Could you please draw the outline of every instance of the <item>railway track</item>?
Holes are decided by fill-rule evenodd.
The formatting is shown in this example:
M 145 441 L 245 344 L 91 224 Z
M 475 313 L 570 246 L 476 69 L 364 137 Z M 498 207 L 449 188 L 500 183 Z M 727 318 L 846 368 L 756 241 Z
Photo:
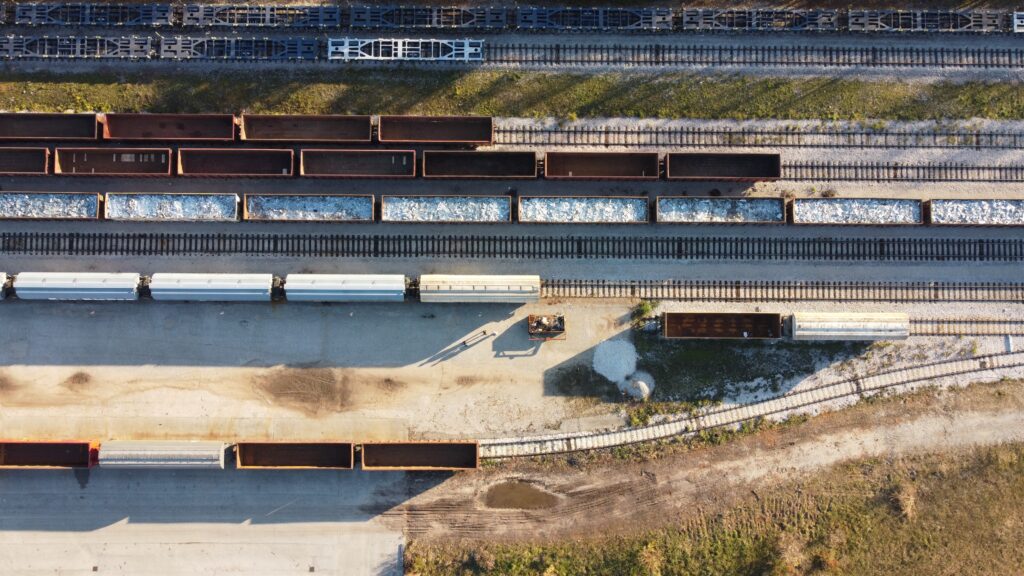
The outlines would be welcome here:
M 558 66 L 619 66 L 624 65 L 644 67 L 697 66 L 751 66 L 869 68 L 976 68 L 987 69 L 1018 68 L 1024 65 L 1024 49 L 981 48 L 812 46 L 747 46 L 741 47 L 669 44 L 615 45 L 488 43 L 484 45 L 484 63 L 493 65 Z
M 910 319 L 911 335 L 932 336 L 967 336 L 1006 335 L 1017 336 L 1024 335 L 1024 322 L 1004 319 L 960 319 L 954 318 L 926 319 Z
M 501 145 L 556 146 L 605 146 L 642 148 L 655 147 L 667 148 L 690 147 L 749 147 L 862 148 L 893 148 L 1016 149 L 1024 147 L 1024 133 L 1006 132 L 991 132 L 939 129 L 927 132 L 898 129 L 864 130 L 815 128 L 793 125 L 781 129 L 681 127 L 615 127 L 563 126 L 552 128 L 529 126 L 503 126 L 499 125 L 495 130 L 496 143 Z
M 1024 352 L 1012 352 L 964 359 L 935 362 L 821 385 L 791 393 L 766 401 L 710 410 L 696 415 L 679 417 L 668 421 L 641 427 L 607 432 L 567 433 L 528 437 L 489 439 L 480 441 L 481 457 L 490 458 L 528 457 L 582 450 L 601 449 L 680 436 L 689 436 L 702 431 L 735 426 L 765 418 L 780 418 L 795 411 L 842 400 L 853 400 L 879 394 L 893 389 L 921 384 L 940 378 L 977 376 L 986 372 L 1003 371 L 1024 367 Z
M 638 237 L 618 235 L 548 237 L 528 236 L 434 235 L 263 234 L 251 233 L 130 233 L 0 232 L 0 254 L 11 255 L 95 256 L 190 256 L 225 255 L 308 257 L 414 258 L 423 257 L 523 259 L 633 259 L 755 261 L 865 261 L 888 262 L 1024 262 L 1024 238 L 984 239 L 922 238 L 841 238 Z
M 544 279 L 541 295 L 548 298 L 633 298 L 703 302 L 790 302 L 813 301 L 907 302 L 1024 302 L 1024 283 L 894 282 L 788 281 L 665 280 L 661 281 L 623 281 Z
M 791 162 L 782 164 L 783 179 L 799 181 L 848 181 L 899 182 L 1024 182 L 1024 165 L 999 166 L 991 166 L 949 163 L 906 164 L 891 162 L 867 162 L 847 163 L 825 162 Z

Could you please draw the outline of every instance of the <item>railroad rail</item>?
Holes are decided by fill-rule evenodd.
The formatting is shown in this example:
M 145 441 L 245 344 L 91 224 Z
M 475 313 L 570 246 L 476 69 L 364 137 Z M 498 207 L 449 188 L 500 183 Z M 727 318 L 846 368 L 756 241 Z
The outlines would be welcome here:
M 719 280 L 689 280 L 625 281 L 544 279 L 541 296 L 548 298 L 637 298 L 657 300 L 675 300 L 699 302 L 783 302 L 824 301 L 900 302 L 1024 302 L 1024 283 L 915 282 L 782 281 L 756 280 L 741 281 Z
M 1002 319 L 982 319 L 948 318 L 931 319 L 925 318 L 910 319 L 911 335 L 932 336 L 969 336 L 1008 335 L 1017 336 L 1024 335 L 1024 322 Z
M 0 232 L 0 254 L 83 256 L 171 256 L 226 255 L 308 257 L 350 257 L 405 258 L 424 257 L 525 259 L 625 259 L 802 261 L 950 262 L 1024 262 L 1024 239 L 884 238 L 840 238 L 636 237 L 619 235 L 547 237 L 529 236 L 435 235 L 260 234 L 254 233 L 87 233 L 62 232 Z
M 1018 68 L 1024 65 L 1024 49 L 1006 48 L 883 47 L 833 46 L 712 46 L 697 44 L 645 44 L 641 45 L 581 44 L 536 44 L 487 42 L 484 47 L 484 61 L 489 64 L 529 66 L 597 66 L 622 65 L 649 67 L 684 66 L 767 66 L 800 67 L 927 68 Z
M 770 400 L 714 409 L 642 427 L 604 432 L 567 433 L 528 437 L 489 439 L 480 441 L 480 457 L 487 458 L 531 457 L 548 454 L 607 448 L 674 437 L 687 437 L 702 431 L 737 426 L 745 422 L 781 417 L 799 410 L 840 400 L 862 398 L 879 394 L 892 389 L 927 383 L 933 379 L 974 375 L 1001 370 L 1015 369 L 1024 366 L 1024 352 L 1013 352 L 962 359 L 934 362 L 912 367 L 885 371 L 874 374 L 816 386 L 783 395 Z
M 783 163 L 783 179 L 802 181 L 815 180 L 892 182 L 896 181 L 915 182 L 953 182 L 964 181 L 987 182 L 1024 182 L 1024 165 L 992 166 L 952 163 L 903 164 L 896 162 L 865 162 L 847 163 L 826 161 L 828 162 L 795 162 Z
M 1024 133 L 937 129 L 926 132 L 902 129 L 867 130 L 815 128 L 792 125 L 779 129 L 751 128 L 663 127 L 616 127 L 564 126 L 549 128 L 530 126 L 498 126 L 495 130 L 495 143 L 503 145 L 558 146 L 659 147 L 763 147 L 850 148 L 955 148 L 978 149 L 1015 149 L 1024 147 Z

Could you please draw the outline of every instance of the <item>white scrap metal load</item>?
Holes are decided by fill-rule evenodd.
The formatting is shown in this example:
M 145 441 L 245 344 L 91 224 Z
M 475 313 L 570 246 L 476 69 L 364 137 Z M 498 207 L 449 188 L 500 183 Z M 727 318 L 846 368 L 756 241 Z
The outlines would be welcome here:
M 698 198 L 676 197 L 659 197 L 657 201 L 657 218 L 659 222 L 668 223 L 784 223 L 784 203 L 782 199 L 770 198 Z
M 793 221 L 797 224 L 871 225 L 914 225 L 923 223 L 921 204 L 920 200 L 906 199 L 825 198 L 793 200 Z
M 386 222 L 450 222 L 473 223 L 497 223 L 510 221 L 510 211 L 511 201 L 509 197 L 501 196 L 383 196 L 382 201 L 382 210 L 381 221 Z
M 224 469 L 226 444 L 222 442 L 132 441 L 109 441 L 100 444 L 98 461 L 100 468 L 151 468 L 174 469 Z
M 794 340 L 837 340 L 852 341 L 899 340 L 908 338 L 910 334 L 910 317 L 904 313 L 793 313 L 792 322 L 792 336 Z
M 433 303 L 531 303 L 539 300 L 541 283 L 539 276 L 527 275 L 495 275 L 491 276 L 469 275 L 422 275 L 419 282 L 420 302 Z
M 372 195 L 359 196 L 333 195 L 273 194 L 275 195 L 245 195 L 246 219 L 264 221 L 305 221 L 348 222 L 373 221 L 374 200 Z
M 935 225 L 1024 225 L 1024 200 L 978 200 L 955 199 L 951 200 L 930 200 L 931 216 L 931 223 Z
M 107 193 L 105 205 L 105 217 L 110 220 L 143 221 L 225 222 L 238 220 L 238 196 L 234 194 L 202 194 L 176 193 L 170 194 L 148 193 Z
M 646 198 L 606 197 L 521 197 L 519 205 L 519 221 L 525 223 L 646 223 L 648 219 L 648 202 Z
M 140 275 L 136 273 L 56 272 L 21 272 L 16 275 L 13 285 L 16 295 L 23 300 L 106 300 L 129 301 L 138 299 L 138 288 L 140 281 Z
M 325 302 L 404 302 L 407 278 L 403 275 L 355 275 L 333 274 L 288 274 L 285 280 L 285 291 L 288 301 Z
M 273 274 L 209 274 L 187 273 L 154 273 L 150 281 L 149 287 L 153 300 L 184 301 L 271 301 L 273 282 Z
M 0 218 L 9 219 L 95 219 L 99 217 L 99 194 L 20 192 L 0 192 Z

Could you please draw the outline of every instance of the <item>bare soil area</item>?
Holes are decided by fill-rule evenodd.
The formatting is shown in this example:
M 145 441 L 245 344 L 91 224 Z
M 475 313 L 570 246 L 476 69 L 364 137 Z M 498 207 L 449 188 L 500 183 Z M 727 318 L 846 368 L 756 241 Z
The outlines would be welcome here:
M 549 542 L 554 540 L 630 534 L 683 523 L 696 517 L 726 510 L 743 498 L 814 471 L 854 459 L 878 457 L 889 458 L 931 451 L 951 452 L 976 446 L 1024 440 L 1024 382 L 1009 381 L 952 391 L 925 391 L 906 396 L 866 402 L 849 409 L 817 417 L 802 425 L 774 427 L 720 446 L 674 444 L 642 461 L 625 460 L 611 452 L 586 460 L 571 455 L 534 461 L 516 461 L 496 465 L 477 474 L 460 475 L 392 510 L 382 511 L 386 518 L 406 524 L 407 535 L 423 542 Z M 559 499 L 552 507 L 531 506 L 526 510 L 493 505 L 492 491 L 511 482 L 528 483 Z

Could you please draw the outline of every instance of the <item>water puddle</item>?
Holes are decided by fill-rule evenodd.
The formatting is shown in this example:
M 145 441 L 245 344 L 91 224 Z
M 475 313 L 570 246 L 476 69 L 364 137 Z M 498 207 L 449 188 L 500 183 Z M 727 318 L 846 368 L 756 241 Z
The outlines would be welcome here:
M 558 502 L 558 496 L 548 492 L 531 483 L 519 481 L 508 481 L 493 486 L 487 491 L 484 501 L 486 506 L 490 508 L 532 510 L 550 508 L 555 506 Z

